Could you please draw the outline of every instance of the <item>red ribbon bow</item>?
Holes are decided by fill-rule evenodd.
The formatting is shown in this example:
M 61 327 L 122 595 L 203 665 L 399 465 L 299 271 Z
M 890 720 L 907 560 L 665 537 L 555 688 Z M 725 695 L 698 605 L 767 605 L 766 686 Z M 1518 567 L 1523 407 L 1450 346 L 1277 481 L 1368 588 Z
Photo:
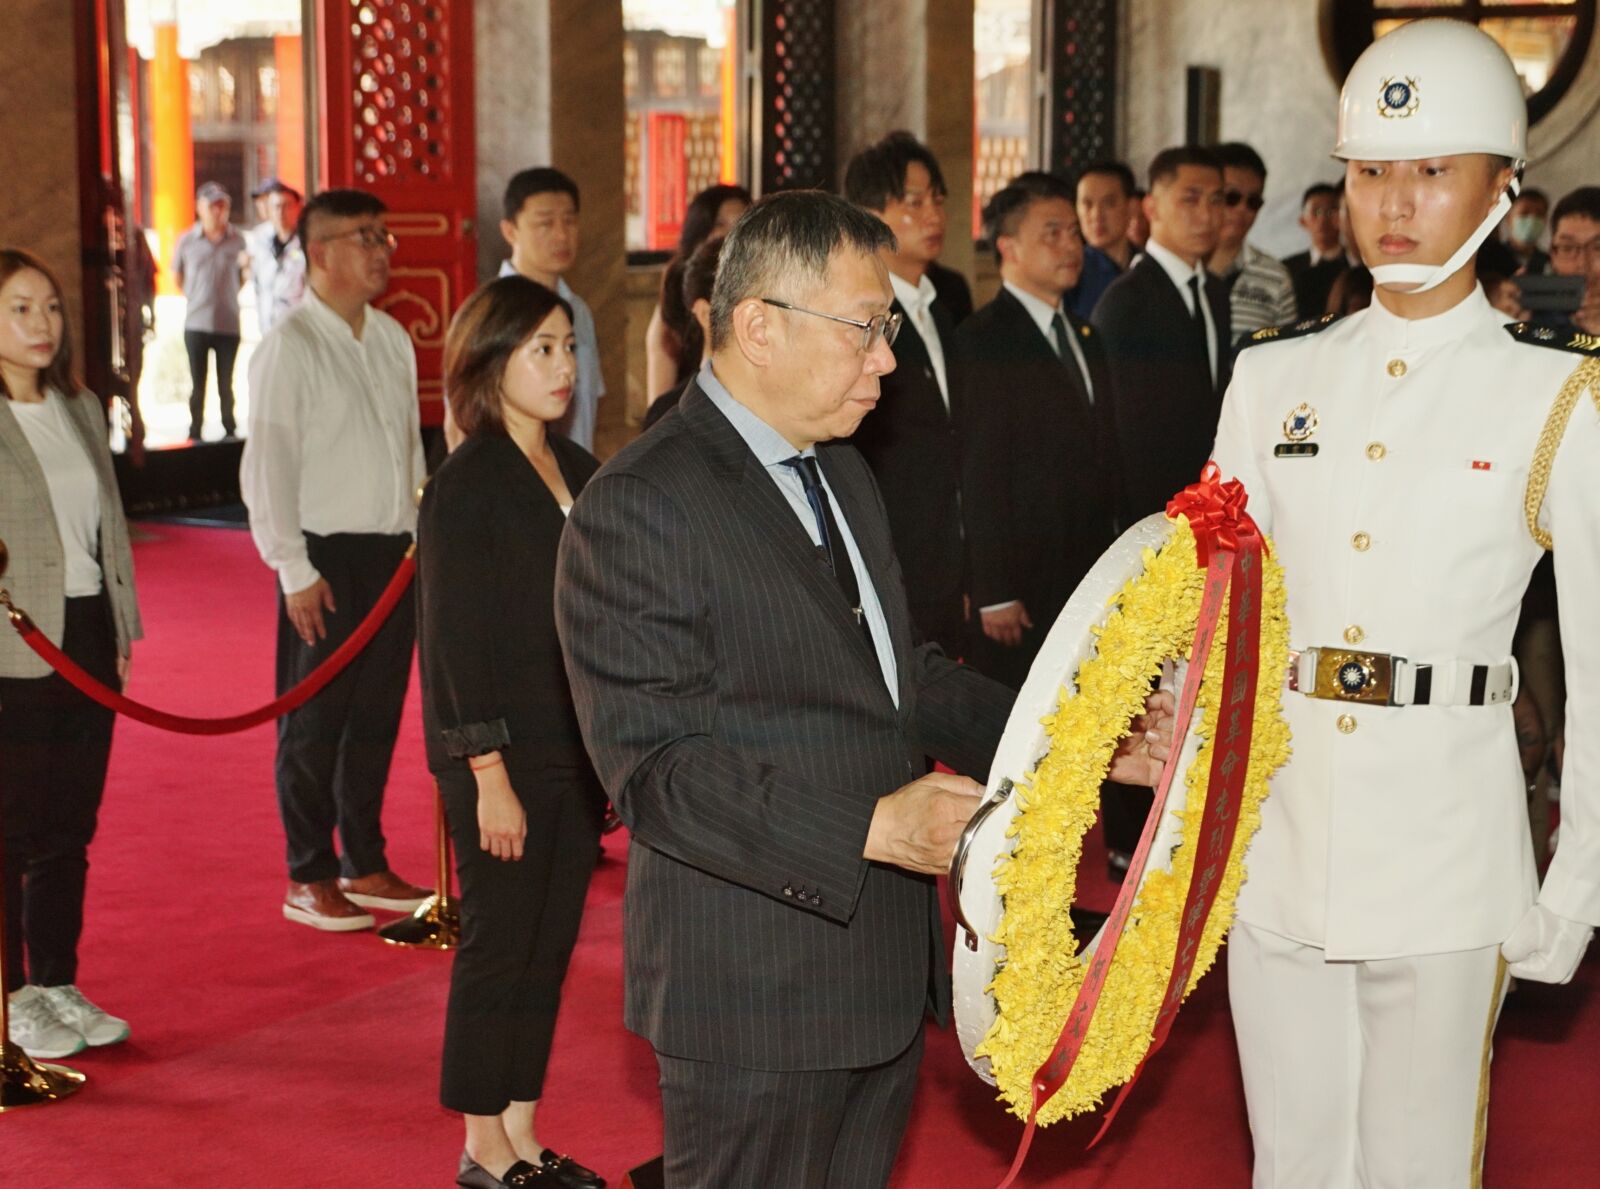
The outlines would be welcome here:
M 1207 568 L 1213 550 L 1237 552 L 1240 537 L 1254 535 L 1256 531 L 1254 523 L 1245 513 L 1248 497 L 1243 485 L 1236 479 L 1221 482 L 1221 470 L 1213 460 L 1205 465 L 1199 481 L 1187 487 L 1168 502 L 1165 514 L 1174 519 L 1181 515 L 1187 519 L 1196 540 L 1197 562 L 1201 568 Z

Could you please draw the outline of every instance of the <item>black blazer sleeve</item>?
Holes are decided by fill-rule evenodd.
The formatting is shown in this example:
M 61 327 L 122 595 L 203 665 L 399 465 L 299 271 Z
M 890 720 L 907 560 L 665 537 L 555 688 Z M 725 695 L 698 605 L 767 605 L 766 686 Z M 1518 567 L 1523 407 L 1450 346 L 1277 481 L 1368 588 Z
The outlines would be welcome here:
M 506 713 L 506 692 L 502 689 L 496 664 L 498 629 L 504 609 L 494 605 L 503 559 L 496 548 L 494 484 L 483 451 L 449 459 L 423 491 L 418 530 L 419 650 L 430 706 L 449 755 L 456 759 L 497 750 L 510 744 Z
M 963 440 L 963 509 L 966 522 L 974 612 L 1022 597 L 1015 565 L 1012 529 L 1016 522 L 1009 457 L 1015 442 L 1014 387 L 1006 375 L 1008 368 L 1006 343 L 995 341 L 1001 331 L 992 325 L 991 309 L 987 308 L 957 330 L 956 340 L 961 361 Z

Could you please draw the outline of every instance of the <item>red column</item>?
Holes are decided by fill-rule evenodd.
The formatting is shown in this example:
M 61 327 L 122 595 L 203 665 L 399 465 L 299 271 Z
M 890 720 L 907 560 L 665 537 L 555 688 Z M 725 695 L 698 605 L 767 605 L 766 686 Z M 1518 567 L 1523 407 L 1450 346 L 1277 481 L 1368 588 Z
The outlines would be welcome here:
M 178 29 L 174 22 L 155 27 L 155 54 L 149 73 L 149 106 L 153 139 L 151 224 L 159 237 L 159 292 L 169 295 L 178 291 L 170 266 L 176 240 L 195 221 L 195 190 L 188 68 L 178 51 Z
M 274 39 L 274 55 L 278 84 L 276 119 L 276 177 L 302 194 L 306 193 L 305 160 L 306 132 L 304 117 L 304 87 L 302 41 L 300 35 L 276 35 Z

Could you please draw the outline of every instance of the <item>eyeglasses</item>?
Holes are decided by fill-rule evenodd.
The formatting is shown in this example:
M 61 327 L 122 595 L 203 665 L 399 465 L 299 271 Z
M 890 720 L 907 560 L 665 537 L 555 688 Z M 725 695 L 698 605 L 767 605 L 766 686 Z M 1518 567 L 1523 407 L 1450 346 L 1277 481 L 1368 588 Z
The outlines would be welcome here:
M 1552 242 L 1550 252 L 1551 258 L 1563 260 L 1576 260 L 1581 259 L 1600 260 L 1600 236 L 1581 243 L 1562 241 Z
M 319 237 L 323 243 L 341 239 L 355 237 L 359 238 L 362 247 L 370 250 L 379 248 L 391 253 L 395 251 L 398 245 L 398 239 L 385 228 L 359 227 L 342 233 Z
M 892 346 L 902 323 L 902 315 L 898 313 L 880 314 L 865 322 L 813 310 L 775 299 L 763 298 L 762 303 L 793 312 L 798 312 L 857 327 L 862 331 L 860 350 L 864 353 L 870 352 L 881 336 L 887 346 Z
M 1225 204 L 1231 208 L 1239 205 L 1242 200 L 1250 211 L 1258 212 L 1264 206 L 1264 198 L 1259 194 L 1245 195 L 1242 191 L 1235 189 L 1229 189 L 1224 192 L 1223 197 Z

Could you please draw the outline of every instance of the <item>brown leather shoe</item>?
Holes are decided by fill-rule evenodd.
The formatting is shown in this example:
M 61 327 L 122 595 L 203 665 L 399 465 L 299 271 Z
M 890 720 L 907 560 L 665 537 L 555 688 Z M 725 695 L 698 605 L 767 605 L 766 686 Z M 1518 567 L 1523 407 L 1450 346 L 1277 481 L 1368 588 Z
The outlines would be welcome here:
M 337 932 L 366 930 L 375 926 L 375 918 L 354 904 L 341 893 L 333 878 L 309 883 L 289 882 L 282 910 L 286 919 L 320 930 Z
M 349 901 L 361 906 L 399 912 L 410 912 L 417 908 L 433 894 L 431 890 L 411 885 L 389 870 L 355 878 L 339 878 L 337 887 Z

